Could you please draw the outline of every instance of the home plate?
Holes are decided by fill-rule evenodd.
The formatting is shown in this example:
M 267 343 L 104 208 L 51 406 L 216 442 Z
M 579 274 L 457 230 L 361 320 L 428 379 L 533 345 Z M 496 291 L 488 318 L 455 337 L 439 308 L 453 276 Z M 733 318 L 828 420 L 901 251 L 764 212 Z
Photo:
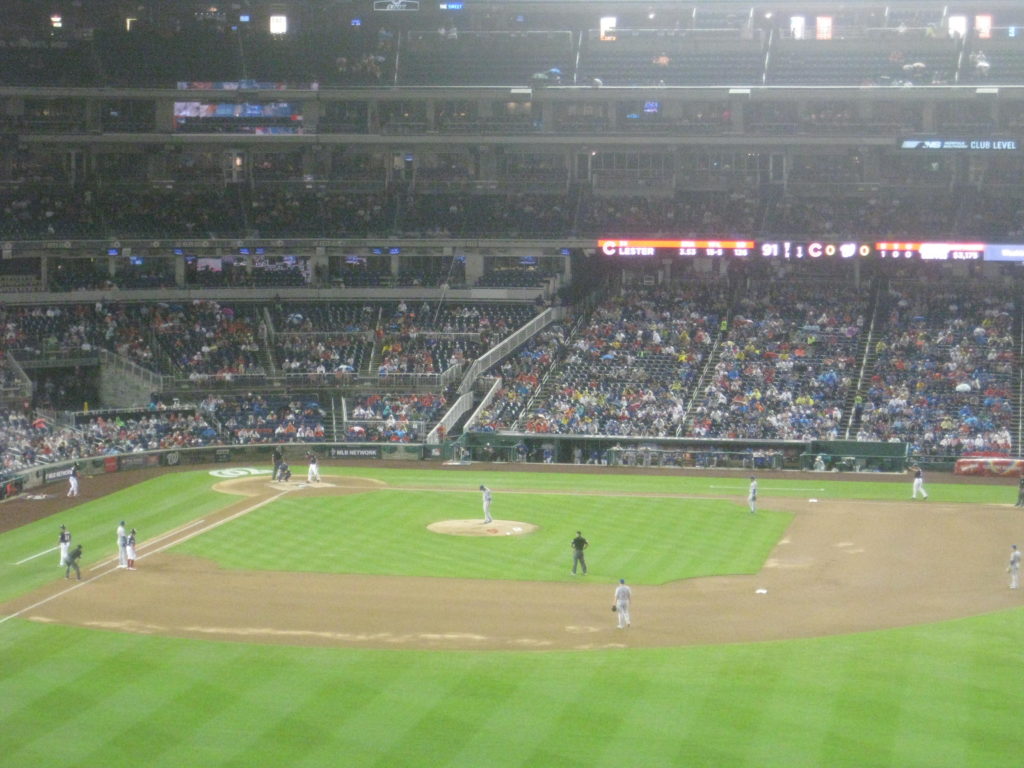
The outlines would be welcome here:
M 757 594 L 767 594 L 768 590 L 764 588 L 759 588 L 755 590 L 756 595 Z
M 817 503 L 818 501 L 818 499 L 816 498 L 812 498 L 807 501 L 810 503 Z

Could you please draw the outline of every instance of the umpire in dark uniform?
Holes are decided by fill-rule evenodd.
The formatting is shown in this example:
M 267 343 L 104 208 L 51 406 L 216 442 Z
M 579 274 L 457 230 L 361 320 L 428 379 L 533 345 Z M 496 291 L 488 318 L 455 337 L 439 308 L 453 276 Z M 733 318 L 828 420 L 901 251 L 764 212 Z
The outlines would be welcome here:
M 81 574 L 78 562 L 82 554 L 82 545 L 77 545 L 75 548 L 71 549 L 65 557 L 63 562 L 66 568 L 65 578 L 69 580 L 72 569 L 75 571 L 77 580 L 81 580 Z
M 581 566 L 583 575 L 587 575 L 587 567 L 584 555 L 584 551 L 589 545 L 588 541 L 583 537 L 581 531 L 577 531 L 577 536 L 571 541 L 571 547 L 573 552 L 572 575 L 576 575 L 577 571 L 577 565 Z
M 1024 507 L 1024 475 L 1019 479 L 1018 486 L 1018 495 L 1015 507 Z

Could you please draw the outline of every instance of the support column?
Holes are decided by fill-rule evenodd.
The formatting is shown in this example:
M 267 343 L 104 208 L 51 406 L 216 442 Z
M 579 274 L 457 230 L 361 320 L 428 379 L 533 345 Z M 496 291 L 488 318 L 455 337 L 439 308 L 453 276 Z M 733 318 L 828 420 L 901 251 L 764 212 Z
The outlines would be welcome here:
M 186 266 L 185 255 L 180 256 L 174 256 L 173 269 L 174 267 L 174 281 L 176 286 L 183 289 L 186 285 Z
M 478 253 L 470 253 L 465 255 L 465 269 L 467 285 L 471 287 L 484 275 L 484 263 L 483 256 Z

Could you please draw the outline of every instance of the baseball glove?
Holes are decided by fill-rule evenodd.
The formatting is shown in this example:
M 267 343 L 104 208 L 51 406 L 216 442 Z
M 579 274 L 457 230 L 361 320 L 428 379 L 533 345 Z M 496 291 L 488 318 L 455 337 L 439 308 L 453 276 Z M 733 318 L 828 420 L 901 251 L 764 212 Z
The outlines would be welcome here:
M 613 612 L 617 612 L 617 607 L 616 605 L 612 605 L 611 607 L 611 611 Z

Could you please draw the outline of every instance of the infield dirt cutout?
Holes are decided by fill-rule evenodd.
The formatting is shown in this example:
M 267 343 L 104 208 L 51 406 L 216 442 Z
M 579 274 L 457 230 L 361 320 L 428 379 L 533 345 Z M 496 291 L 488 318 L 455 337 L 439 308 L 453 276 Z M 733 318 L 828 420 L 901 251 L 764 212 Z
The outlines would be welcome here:
M 137 572 L 94 566 L 87 579 L 73 589 L 62 579 L 0 607 L 1 614 L 101 629 L 216 640 L 351 647 L 505 650 L 583 649 L 747 642 L 850 633 L 951 619 L 1021 606 L 1021 591 L 1009 591 L 1004 571 L 1009 545 L 1020 538 L 1022 515 L 1011 506 L 900 502 L 822 501 L 764 496 L 763 507 L 794 512 L 794 520 L 758 574 L 691 579 L 658 586 L 633 585 L 633 627 L 619 631 L 609 607 L 620 573 L 603 573 L 598 549 L 592 546 L 589 575 L 565 582 L 571 563 L 567 538 L 564 561 L 548 563 L 535 582 L 226 570 L 209 561 L 166 551 L 174 543 L 287 494 L 340 495 L 390 488 L 378 480 L 325 474 L 321 483 L 274 483 L 265 475 L 218 481 L 216 489 L 242 497 L 235 503 L 175 536 L 140 544 Z M 497 520 L 487 525 L 478 519 L 438 521 L 429 528 L 456 535 L 505 536 L 507 526 L 536 529 L 527 522 Z M 141 476 L 107 475 L 111 491 Z M 742 497 L 736 496 L 736 515 L 748 515 Z M 514 493 L 504 503 L 514 511 Z

